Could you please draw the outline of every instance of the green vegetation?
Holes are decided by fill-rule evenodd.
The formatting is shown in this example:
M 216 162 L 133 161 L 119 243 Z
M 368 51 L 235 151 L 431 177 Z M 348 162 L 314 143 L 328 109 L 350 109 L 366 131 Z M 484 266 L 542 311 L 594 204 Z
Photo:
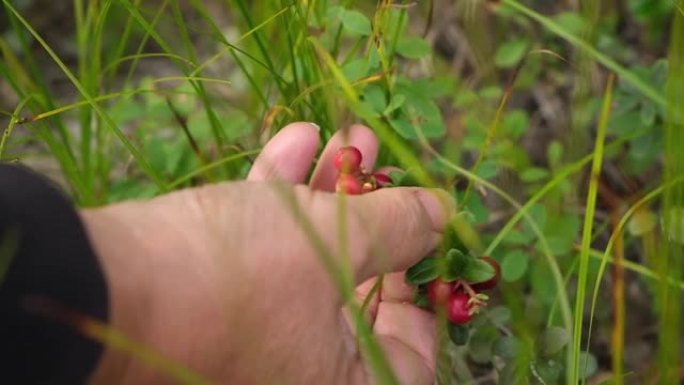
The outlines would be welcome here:
M 576 7 L 537 0 L 395 1 L 270 0 L 266 1 L 74 0 L 67 16 L 69 32 L 57 33 L 41 24 L 29 1 L 1 0 L 0 24 L 0 161 L 30 163 L 64 185 L 81 207 L 94 206 L 218 181 L 243 179 L 265 140 L 291 121 L 318 122 L 324 139 L 356 121 L 369 125 L 382 141 L 378 165 L 395 165 L 408 170 L 414 184 L 443 187 L 453 193 L 461 208 L 453 227 L 468 250 L 495 258 L 502 266 L 502 280 L 485 310 L 475 318 L 464 346 L 451 345 L 443 331 L 438 378 L 441 383 L 574 384 L 592 379 L 601 384 L 645 383 L 680 384 L 681 368 L 684 217 L 684 33 L 684 0 L 583 1 Z M 396 382 L 368 328 L 359 320 L 361 339 L 382 384 Z M 186 384 L 202 382 L 194 374 L 150 358 Z M 348 298 L 352 289 L 347 272 L 330 270 Z M 136 354 L 135 343 L 115 340 Z M 329 259 L 324 246 L 316 244 L 323 260 Z M 153 357 L 153 352 L 136 352 L 140 357 Z

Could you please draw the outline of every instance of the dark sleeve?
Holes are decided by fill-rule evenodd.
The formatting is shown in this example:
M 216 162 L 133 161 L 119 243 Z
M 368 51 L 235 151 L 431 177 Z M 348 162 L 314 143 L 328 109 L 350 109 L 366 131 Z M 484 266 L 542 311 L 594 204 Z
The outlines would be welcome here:
M 104 276 L 79 217 L 72 204 L 47 180 L 22 167 L 0 164 L 0 382 L 4 384 L 84 384 L 93 370 L 102 352 L 102 346 L 79 331 L 79 320 L 94 319 L 107 322 L 108 316 L 108 294 Z

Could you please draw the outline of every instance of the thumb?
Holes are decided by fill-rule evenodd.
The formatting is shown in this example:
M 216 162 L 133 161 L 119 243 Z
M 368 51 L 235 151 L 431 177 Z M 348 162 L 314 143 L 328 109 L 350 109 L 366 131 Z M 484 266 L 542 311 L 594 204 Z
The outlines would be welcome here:
M 349 199 L 350 208 L 360 217 L 361 232 L 366 235 L 362 255 L 351 256 L 355 259 L 353 265 L 357 282 L 362 282 L 371 277 L 387 272 L 404 270 L 417 262 L 435 248 L 438 244 L 451 216 L 455 213 L 456 207 L 454 200 L 446 191 L 437 189 L 395 187 L 384 189 Z

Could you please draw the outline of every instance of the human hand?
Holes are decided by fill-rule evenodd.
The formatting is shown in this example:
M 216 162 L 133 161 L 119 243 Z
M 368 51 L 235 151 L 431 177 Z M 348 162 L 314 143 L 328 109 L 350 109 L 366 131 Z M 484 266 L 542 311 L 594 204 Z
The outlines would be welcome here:
M 346 253 L 354 281 L 360 285 L 356 294 L 364 297 L 378 274 L 403 271 L 435 248 L 455 206 L 443 193 L 419 188 L 390 188 L 347 198 L 343 207 L 333 192 L 336 176 L 331 160 L 336 149 L 344 145 L 354 145 L 362 151 L 365 169 L 372 169 L 377 153 L 377 140 L 368 128 L 356 125 L 348 131 L 348 143 L 339 132 L 327 144 L 312 175 L 310 186 L 302 186 L 320 144 L 316 127 L 306 123 L 295 123 L 283 129 L 269 142 L 255 162 L 246 182 L 225 183 L 176 192 L 149 201 L 127 202 L 81 213 L 106 275 L 110 291 L 111 327 L 185 366 L 214 383 L 251 384 L 366 384 L 374 381 L 357 348 L 352 326 L 343 315 L 344 300 L 302 224 L 309 222 L 338 265 Z M 386 274 L 380 294 L 372 300 L 368 314 L 376 336 L 402 384 L 432 384 L 435 368 L 434 317 L 411 304 L 411 288 L 403 283 L 403 273 Z M 95 384 L 148 384 L 177 383 L 173 379 L 113 348 L 107 348 L 91 382 Z M 340 242 L 340 226 L 345 226 L 348 242 Z M 294 206 L 299 207 L 300 216 L 294 215 Z M 346 223 L 338 220 L 343 211 Z

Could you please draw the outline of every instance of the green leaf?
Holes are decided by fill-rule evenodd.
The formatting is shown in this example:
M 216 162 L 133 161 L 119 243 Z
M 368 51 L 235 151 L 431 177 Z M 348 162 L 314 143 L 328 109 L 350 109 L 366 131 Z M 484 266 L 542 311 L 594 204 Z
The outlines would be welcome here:
M 571 33 L 575 35 L 579 35 L 586 30 L 588 22 L 579 14 L 575 12 L 561 12 L 553 17 L 556 23 L 558 23 L 562 28 Z
M 470 260 L 468 264 L 464 270 L 462 274 L 462 278 L 466 281 L 470 283 L 477 283 L 487 281 L 495 275 L 495 271 L 493 267 L 488 263 L 480 259 L 474 259 Z
M 396 119 L 392 119 L 389 121 L 390 125 L 398 134 L 404 138 L 416 138 L 415 127 L 414 129 L 413 125 L 404 117 Z
M 407 121 L 411 128 L 403 130 L 398 132 L 407 139 L 414 139 L 418 138 L 417 129 L 427 138 L 437 138 L 443 136 L 446 131 L 441 111 L 437 105 L 431 100 L 423 98 L 419 98 L 413 97 L 406 101 L 402 107 L 405 116 L 410 117 Z
M 400 39 L 397 43 L 396 50 L 398 54 L 407 58 L 412 59 L 419 59 L 424 57 L 430 54 L 431 50 L 430 44 L 423 39 L 419 37 L 405 37 Z
M 628 221 L 627 228 L 630 234 L 634 236 L 642 236 L 647 233 L 651 232 L 655 227 L 657 223 L 657 218 L 655 214 L 651 211 L 647 209 L 638 209 L 634 214 Z
M 405 187 L 411 187 L 420 186 L 417 176 L 417 172 L 414 168 L 410 168 L 405 172 L 401 173 L 400 178 L 395 185 Z M 398 174 L 392 173 L 396 176 Z
M 160 171 L 166 169 L 167 157 L 167 148 L 166 144 L 159 139 L 152 137 L 144 145 L 146 154 L 149 162 L 152 167 L 156 170 Z
M 562 255 L 570 252 L 580 230 L 581 226 L 580 218 L 576 214 L 570 213 L 551 215 L 545 227 L 545 233 L 548 244 L 554 254 L 558 255 Z
M 371 34 L 371 24 L 369 20 L 365 15 L 358 11 L 354 10 L 346 10 L 342 16 L 342 23 L 345 29 L 350 33 L 363 36 L 367 36 Z
M 335 19 L 340 18 L 344 15 L 345 11 L 344 7 L 343 7 L 339 5 L 334 5 L 327 8 L 325 16 L 328 22 L 329 23 L 333 22 Z
M 545 263 L 534 263 L 531 268 L 531 279 L 532 289 L 535 296 L 537 298 L 546 304 L 552 304 L 556 299 L 556 289 L 552 274 L 547 264 Z
M 349 82 L 353 82 L 358 80 L 368 75 L 370 68 L 367 58 L 361 57 L 349 61 L 342 66 L 341 69 L 345 77 Z
M 384 115 L 388 115 L 390 114 L 403 105 L 406 100 L 406 96 L 402 94 L 396 94 L 391 97 L 391 101 L 383 112 Z
M 536 203 L 530 207 L 528 213 L 530 217 L 534 220 L 539 228 L 544 229 L 546 224 L 547 216 L 547 210 L 545 206 L 540 203 Z M 534 233 L 534 232 L 526 219 L 522 224 L 524 231 Z
M 494 343 L 493 350 L 494 354 L 499 356 L 506 360 L 514 359 L 518 354 L 520 350 L 520 341 L 516 337 L 512 336 L 504 336 Z
M 595 356 L 589 352 L 583 351 L 580 354 L 580 378 L 585 379 L 590 377 L 595 374 L 598 369 L 598 362 Z
M 497 175 L 500 168 L 498 164 L 491 160 L 485 160 L 480 164 L 475 173 L 479 176 L 484 179 L 491 179 Z
M 437 267 L 437 259 L 430 257 L 424 258 L 416 264 L 411 267 L 407 270 L 405 278 L 407 283 L 414 285 L 418 285 L 427 283 L 437 278 L 439 274 Z
M 470 257 L 464 254 L 459 249 L 452 248 L 447 253 L 445 257 L 441 259 L 443 265 L 440 270 L 442 271 L 441 277 L 444 281 L 451 282 L 457 280 L 468 266 Z
M 450 323 L 448 323 L 448 332 L 450 339 L 455 345 L 460 346 L 465 345 L 468 340 L 469 333 L 469 329 L 467 326 Z
M 431 304 L 428 297 L 427 296 L 427 292 L 425 286 L 422 285 L 418 287 L 418 290 L 415 290 L 413 297 L 413 303 L 417 306 L 422 308 L 426 308 L 426 309 L 431 307 Z
M 475 362 L 481 364 L 485 364 L 491 362 L 493 354 L 493 346 L 499 335 L 498 330 L 490 324 L 474 329 L 468 344 L 468 352 L 471 359 Z
M 561 164 L 563 153 L 563 149 L 562 144 L 558 141 L 552 141 L 549 145 L 547 149 L 547 157 L 550 164 L 552 168 L 557 168 Z
M 527 252 L 518 249 L 514 249 L 507 254 L 504 258 L 501 265 L 502 275 L 503 280 L 507 282 L 513 282 L 518 280 L 524 276 L 528 268 L 529 262 L 529 256 Z
M 509 323 L 512 317 L 512 312 L 508 307 L 502 306 L 497 306 L 492 308 L 487 311 L 487 317 L 492 323 L 498 327 L 504 327 L 508 323 Z
M 502 44 L 497 50 L 495 56 L 495 63 L 498 67 L 505 68 L 509 68 L 514 66 L 523 58 L 527 51 L 528 47 L 528 41 L 525 39 L 516 39 Z
M 641 123 L 646 126 L 651 126 L 655 123 L 656 115 L 656 108 L 653 104 L 649 102 L 645 102 L 642 106 L 640 113 Z
M 542 354 L 548 357 L 554 355 L 559 352 L 570 342 L 571 338 L 569 333 L 565 328 L 552 326 L 545 330 L 541 336 L 539 341 Z
M 535 366 L 538 375 L 547 383 L 553 384 L 558 383 L 559 378 L 562 373 L 562 364 L 554 360 L 546 360 L 544 361 L 538 362 Z
M 520 231 L 516 230 L 510 230 L 506 235 L 503 240 L 504 243 L 514 245 L 528 245 L 534 238 L 534 234 L 527 232 L 524 233 Z
M 513 138 L 518 139 L 526 131 L 529 126 L 529 120 L 527 112 L 523 110 L 513 110 L 505 115 L 504 121 L 502 123 L 503 128 L 505 132 Z
M 387 100 L 384 91 L 378 86 L 373 85 L 365 88 L 362 95 L 363 102 L 369 105 L 372 109 L 379 116 L 383 112 L 387 105 Z
M 397 186 L 399 186 L 404 176 L 405 172 L 397 170 L 394 170 L 389 173 L 389 176 L 392 182 L 392 185 Z
M 528 183 L 537 182 L 547 178 L 549 174 L 548 170 L 542 168 L 534 167 L 530 167 L 522 171 L 520 175 L 521 180 Z

